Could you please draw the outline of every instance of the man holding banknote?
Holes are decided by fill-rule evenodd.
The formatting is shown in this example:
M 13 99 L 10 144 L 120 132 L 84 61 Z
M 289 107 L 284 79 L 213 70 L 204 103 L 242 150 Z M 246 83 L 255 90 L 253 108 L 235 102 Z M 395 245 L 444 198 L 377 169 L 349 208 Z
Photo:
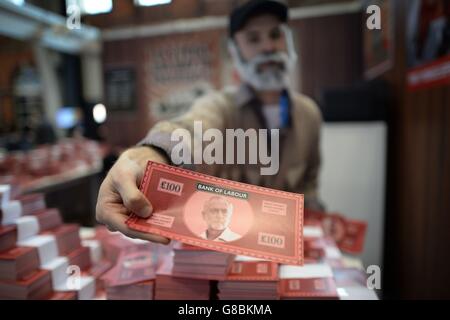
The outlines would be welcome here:
M 229 50 L 241 81 L 241 85 L 208 94 L 196 101 L 188 112 L 174 119 L 158 122 L 138 145 L 124 152 L 110 171 L 101 186 L 97 204 L 97 220 L 102 223 L 129 236 L 167 243 L 168 239 L 156 235 L 142 233 L 130 229 L 124 224 L 128 214 L 132 212 L 141 217 L 149 217 L 153 211 L 151 203 L 138 189 L 148 160 L 182 166 L 197 171 L 236 181 L 288 191 L 305 195 L 305 208 L 322 209 L 317 193 L 320 162 L 319 147 L 321 116 L 319 109 L 311 99 L 290 89 L 290 71 L 295 70 L 296 56 L 292 35 L 288 25 L 288 7 L 277 1 L 252 0 L 234 9 L 229 18 Z M 183 129 L 194 143 L 184 150 L 205 145 L 205 139 L 197 130 L 198 126 L 210 133 L 209 142 L 222 134 L 228 136 L 232 129 L 245 134 L 243 141 L 250 141 L 247 145 L 227 148 L 240 137 L 235 136 L 215 148 L 214 159 L 194 159 L 193 164 L 175 158 L 179 149 L 180 140 L 174 140 L 174 133 Z M 271 149 L 270 156 L 261 158 L 262 150 Z M 256 130 L 257 140 L 252 141 L 251 130 Z M 249 161 L 259 155 L 262 160 L 258 163 Z M 269 162 L 272 170 L 266 170 Z M 217 134 L 212 140 L 211 133 Z M 269 137 L 263 134 L 270 131 Z M 255 149 L 255 144 L 262 149 Z

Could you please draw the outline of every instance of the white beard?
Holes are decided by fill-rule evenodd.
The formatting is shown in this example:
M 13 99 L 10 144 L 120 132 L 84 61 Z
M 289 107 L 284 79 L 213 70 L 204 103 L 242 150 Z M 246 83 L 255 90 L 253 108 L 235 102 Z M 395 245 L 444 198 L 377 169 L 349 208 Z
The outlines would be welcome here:
M 243 60 L 234 41 L 229 41 L 229 50 L 237 70 L 242 80 L 250 85 L 256 90 L 262 91 L 277 90 L 288 88 L 290 80 L 289 75 L 289 70 L 293 70 L 296 62 L 297 57 L 293 46 L 292 37 L 288 30 L 285 30 L 285 35 L 288 49 L 288 53 L 284 52 L 278 52 L 271 54 L 261 54 L 248 61 Z M 260 66 L 270 62 L 277 64 L 275 65 L 263 68 Z

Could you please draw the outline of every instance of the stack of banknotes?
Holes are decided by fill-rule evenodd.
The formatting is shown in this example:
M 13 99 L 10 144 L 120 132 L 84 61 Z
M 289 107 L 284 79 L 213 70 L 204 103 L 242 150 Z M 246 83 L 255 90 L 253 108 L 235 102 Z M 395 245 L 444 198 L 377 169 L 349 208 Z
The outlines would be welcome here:
M 13 195 L 10 185 L 0 185 L 0 200 L 1 204 L 0 217 L 0 299 L 91 299 L 95 297 L 95 278 L 89 275 L 89 270 L 92 266 L 91 249 L 82 243 L 79 232 L 80 227 L 75 224 L 64 224 L 58 209 L 47 208 L 43 194 Z

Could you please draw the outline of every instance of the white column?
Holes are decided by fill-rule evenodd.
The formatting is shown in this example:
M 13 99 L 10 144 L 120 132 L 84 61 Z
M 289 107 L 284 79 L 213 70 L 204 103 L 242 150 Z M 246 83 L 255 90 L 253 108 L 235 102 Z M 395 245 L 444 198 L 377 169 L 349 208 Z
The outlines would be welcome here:
M 42 85 L 42 99 L 46 116 L 48 120 L 54 127 L 58 135 L 61 135 L 56 125 L 56 121 L 55 116 L 57 111 L 62 105 L 62 92 L 60 88 L 55 66 L 49 50 L 36 43 L 33 46 L 34 55 Z
M 96 42 L 92 42 L 89 46 L 81 55 L 82 80 L 82 84 L 83 96 L 86 101 L 93 102 L 103 102 L 103 73 L 101 51 L 101 46 Z

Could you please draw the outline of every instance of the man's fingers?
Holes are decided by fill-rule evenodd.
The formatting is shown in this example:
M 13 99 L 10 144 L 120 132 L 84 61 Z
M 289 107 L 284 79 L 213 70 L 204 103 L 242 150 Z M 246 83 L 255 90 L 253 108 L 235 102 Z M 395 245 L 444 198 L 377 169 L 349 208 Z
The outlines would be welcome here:
M 121 156 L 117 162 L 110 171 L 100 187 L 99 194 L 97 202 L 96 215 L 98 221 L 108 226 L 108 229 L 118 231 L 131 238 L 139 238 L 145 240 L 166 244 L 171 241 L 167 238 L 152 234 L 144 233 L 132 230 L 124 223 L 128 217 L 127 215 L 130 211 L 140 217 L 144 218 L 148 218 L 151 214 L 153 210 L 151 203 L 137 187 L 138 177 L 143 170 L 136 162 L 131 160 L 126 156 Z
M 134 182 L 126 179 L 118 184 L 118 190 L 122 198 L 124 206 L 129 210 L 139 216 L 143 218 L 148 218 L 151 214 L 153 210 L 151 203 L 148 200 L 137 187 Z
M 107 215 L 105 223 L 116 230 L 131 238 L 137 238 L 154 242 L 164 244 L 170 243 L 170 239 L 160 236 L 152 234 L 144 233 L 130 229 L 125 223 L 125 222 L 128 217 L 124 215 L 120 214 L 111 213 Z

